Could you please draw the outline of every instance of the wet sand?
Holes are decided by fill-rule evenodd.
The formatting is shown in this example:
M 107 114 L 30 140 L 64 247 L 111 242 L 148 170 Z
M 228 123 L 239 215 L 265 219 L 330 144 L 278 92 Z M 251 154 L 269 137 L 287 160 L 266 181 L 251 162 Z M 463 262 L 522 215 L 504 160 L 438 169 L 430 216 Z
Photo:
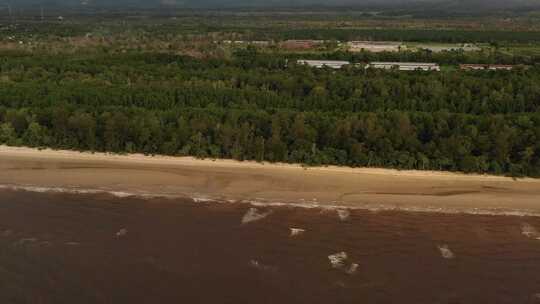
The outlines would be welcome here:
M 283 207 L 255 208 L 245 204 L 196 202 L 188 199 L 162 199 L 120 198 L 105 194 L 38 193 L 22 191 L 0 190 L 0 303 L 82 303 L 241 303 L 397 303 L 410 304 L 457 303 L 506 303 L 511 304 L 540 303 L 540 217 L 493 216 L 381 211 L 352 210 L 340 215 L 334 210 Z M 329 256 L 339 260 L 343 252 L 348 257 L 339 264 L 330 264 Z M 291 227 L 304 230 L 291 237 Z
M 199 160 L 191 158 L 157 157 L 138 155 L 123 156 L 98 153 L 94 154 L 65 151 L 58 151 L 0 146 L 0 185 L 16 187 L 35 187 L 75 189 L 87 189 L 144 195 L 165 195 L 183 197 L 209 198 L 239 201 L 243 200 L 271 203 L 292 203 L 308 206 L 342 206 L 371 209 L 396 209 L 424 211 L 486 213 L 515 213 L 540 214 L 540 179 L 513 179 L 504 177 L 421 171 L 402 171 L 382 169 L 330 167 L 304 168 L 294 165 L 241 162 L 226 160 Z

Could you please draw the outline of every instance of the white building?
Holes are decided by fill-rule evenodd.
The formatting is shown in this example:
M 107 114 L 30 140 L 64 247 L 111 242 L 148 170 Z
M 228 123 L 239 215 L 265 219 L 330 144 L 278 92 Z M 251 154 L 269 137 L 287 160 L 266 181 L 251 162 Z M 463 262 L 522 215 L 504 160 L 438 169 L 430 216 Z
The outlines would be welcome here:
M 339 69 L 345 66 L 350 64 L 351 63 L 347 61 L 327 60 L 299 60 L 298 59 L 297 64 L 302 65 L 306 65 L 310 67 L 314 67 L 319 68 L 327 67 L 335 69 Z
M 414 71 L 418 70 L 429 71 L 440 71 L 440 66 L 435 63 L 424 63 L 402 62 L 370 62 L 365 68 L 388 69 L 397 69 L 401 71 Z

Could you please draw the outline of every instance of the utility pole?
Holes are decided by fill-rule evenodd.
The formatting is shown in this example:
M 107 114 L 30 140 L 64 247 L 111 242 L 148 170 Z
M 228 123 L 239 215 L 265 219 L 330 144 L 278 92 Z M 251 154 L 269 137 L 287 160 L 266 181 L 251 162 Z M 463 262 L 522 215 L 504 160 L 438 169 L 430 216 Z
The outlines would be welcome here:
M 42 5 L 40 6 L 41 10 L 41 21 L 43 24 L 44 20 L 44 9 Z

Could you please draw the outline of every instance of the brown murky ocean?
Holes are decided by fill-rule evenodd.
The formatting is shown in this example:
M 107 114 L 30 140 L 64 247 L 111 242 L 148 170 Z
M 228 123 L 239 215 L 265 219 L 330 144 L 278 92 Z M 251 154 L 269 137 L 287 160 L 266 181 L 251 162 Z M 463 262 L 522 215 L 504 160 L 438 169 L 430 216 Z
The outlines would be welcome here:
M 341 211 L 285 207 L 266 208 L 234 203 L 196 202 L 185 199 L 146 199 L 130 197 L 120 198 L 105 194 L 42 193 L 8 190 L 0 190 L 0 303 L 229 303 L 233 304 L 246 303 L 446 303 L 540 303 L 540 217 L 531 217 L 364 211 L 360 210 Z

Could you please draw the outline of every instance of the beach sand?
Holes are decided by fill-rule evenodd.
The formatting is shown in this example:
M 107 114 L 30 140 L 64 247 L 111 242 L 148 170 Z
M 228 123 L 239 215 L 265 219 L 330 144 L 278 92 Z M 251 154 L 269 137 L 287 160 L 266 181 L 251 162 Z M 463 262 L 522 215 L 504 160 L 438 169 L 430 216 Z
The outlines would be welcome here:
M 540 180 L 528 178 L 515 180 L 507 177 L 424 171 L 404 171 L 371 168 L 323 167 L 303 167 L 298 165 L 243 162 L 228 160 L 203 160 L 187 157 L 146 156 L 137 154 L 123 155 L 100 153 L 87 153 L 0 146 L 0 185 L 28 189 L 33 187 L 65 189 L 87 189 L 128 194 L 171 196 L 271 203 L 323 207 L 343 207 L 373 209 L 398 209 L 418 211 L 458 212 L 477 213 L 540 214 Z

